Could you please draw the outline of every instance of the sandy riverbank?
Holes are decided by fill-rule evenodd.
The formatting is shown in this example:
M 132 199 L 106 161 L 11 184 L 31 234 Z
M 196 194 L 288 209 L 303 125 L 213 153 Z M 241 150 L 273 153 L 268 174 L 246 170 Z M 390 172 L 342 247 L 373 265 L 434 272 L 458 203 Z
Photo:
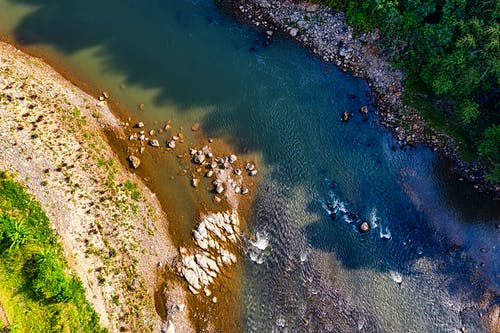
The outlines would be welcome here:
M 168 303 L 178 305 L 167 309 L 167 319 L 160 318 L 155 307 L 154 294 L 165 287 L 157 279 L 158 269 L 170 264 L 178 254 L 166 232 L 168 223 L 155 196 L 140 180 L 121 165 L 105 138 L 104 131 L 112 130 L 118 135 L 123 135 L 118 122 L 107 107 L 66 80 L 39 59 L 27 55 L 5 43 L 0 43 L 0 169 L 14 174 L 28 189 L 42 205 L 62 242 L 70 265 L 80 278 L 86 290 L 87 299 L 100 315 L 102 324 L 112 331 L 128 331 L 141 332 L 166 330 L 170 320 L 179 332 L 193 331 L 188 319 L 189 309 L 185 309 L 185 293 L 180 285 L 168 283 Z

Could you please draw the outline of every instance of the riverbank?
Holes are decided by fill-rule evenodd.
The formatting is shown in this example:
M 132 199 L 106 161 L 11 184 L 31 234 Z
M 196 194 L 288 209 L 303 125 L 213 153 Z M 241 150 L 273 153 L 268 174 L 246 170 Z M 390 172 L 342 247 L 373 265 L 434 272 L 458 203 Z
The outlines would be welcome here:
M 5 43 L 0 44 L 0 168 L 14 175 L 42 205 L 63 245 L 68 262 L 85 287 L 87 299 L 99 314 L 101 323 L 111 331 L 158 331 L 176 327 L 176 331 L 186 332 L 193 331 L 188 319 L 189 311 L 185 306 L 185 291 L 175 280 L 163 285 L 158 277 L 160 270 L 171 264 L 179 253 L 169 239 L 166 228 L 168 223 L 156 197 L 142 182 L 122 165 L 106 140 L 104 131 L 112 131 L 119 136 L 125 135 L 119 122 L 112 114 L 106 104 L 83 92 L 38 59 L 29 56 Z M 157 314 L 165 309 L 155 309 L 155 295 L 159 292 L 166 294 L 170 304 L 179 305 L 167 310 L 167 318 L 162 318 Z
M 305 2 L 270 0 L 240 0 L 228 4 L 231 10 L 245 21 L 254 25 L 267 36 L 265 45 L 270 44 L 275 33 L 284 33 L 298 42 L 325 61 L 334 63 L 340 68 L 366 80 L 371 88 L 379 115 L 380 123 L 392 132 L 400 148 L 422 144 L 427 146 L 453 161 L 453 168 L 459 178 L 468 180 L 480 191 L 491 193 L 494 198 L 500 199 L 500 184 L 493 184 L 485 180 L 486 168 L 478 161 L 468 162 L 461 158 L 459 145 L 449 136 L 429 126 L 417 110 L 403 103 L 403 83 L 404 73 L 390 65 L 389 60 L 382 56 L 377 43 L 380 37 L 377 31 L 365 33 L 355 34 L 353 28 L 348 25 L 344 14 L 318 5 Z M 392 149 L 398 149 L 395 144 Z

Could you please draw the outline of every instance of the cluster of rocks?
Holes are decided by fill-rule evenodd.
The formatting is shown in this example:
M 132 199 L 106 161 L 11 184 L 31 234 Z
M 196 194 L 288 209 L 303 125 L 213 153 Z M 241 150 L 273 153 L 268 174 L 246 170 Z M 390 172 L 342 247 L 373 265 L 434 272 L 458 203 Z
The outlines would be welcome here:
M 144 122 L 138 122 L 132 126 L 132 131 L 129 137 L 129 141 L 135 141 L 139 142 L 138 154 L 142 154 L 146 148 L 146 146 L 155 147 L 161 147 L 160 140 L 154 136 L 159 135 L 171 130 L 171 122 L 167 121 L 165 126 L 161 128 L 146 130 Z M 172 150 L 177 147 L 176 146 L 177 143 L 184 143 L 184 134 L 179 132 L 179 133 L 171 135 L 165 142 L 165 148 Z M 140 159 L 134 155 L 129 155 L 128 160 L 131 167 L 135 169 L 139 167 L 140 163 Z M 129 123 L 122 123 L 125 127 L 129 127 Z M 195 124 L 193 127 L 197 126 Z M 198 129 L 193 129 L 194 131 Z
M 303 1 L 263 0 L 239 0 L 226 3 L 235 14 L 250 22 L 267 35 L 265 45 L 270 44 L 269 39 L 278 32 L 284 33 L 296 40 L 325 61 L 334 63 L 341 68 L 367 80 L 371 88 L 377 105 L 381 123 L 393 132 L 399 146 L 403 147 L 409 145 L 424 144 L 452 159 L 457 173 L 475 184 L 475 188 L 493 193 L 496 197 L 500 197 L 500 184 L 491 184 L 484 179 L 487 170 L 481 162 L 475 161 L 471 164 L 460 158 L 459 147 L 448 135 L 428 126 L 419 112 L 413 108 L 403 104 L 402 98 L 403 86 L 403 73 L 391 66 L 386 58 L 382 55 L 379 30 L 363 33 L 355 33 L 348 24 L 344 13 Z M 343 121 L 349 120 L 349 115 L 340 115 Z
M 201 221 L 193 232 L 193 239 L 194 247 L 190 249 L 184 247 L 180 247 L 180 258 L 177 265 L 177 270 L 180 276 L 184 277 L 189 286 L 189 290 L 194 294 L 200 294 L 201 291 L 207 297 L 212 297 L 212 292 L 209 287 L 214 284 L 215 280 L 225 267 L 229 266 L 237 262 L 236 254 L 230 249 L 235 247 L 239 240 L 241 235 L 239 218 L 237 212 L 233 211 L 231 212 L 225 212 L 211 213 L 202 217 Z M 217 298 L 214 295 L 212 302 L 217 302 Z
M 221 194 L 229 189 L 234 193 L 244 195 L 249 193 L 249 188 L 243 184 L 243 175 L 244 171 L 250 177 L 256 176 L 258 171 L 253 163 L 247 162 L 244 167 L 245 168 L 238 166 L 239 161 L 236 155 L 232 154 L 225 156 L 215 156 L 209 146 L 205 146 L 199 149 L 193 148 L 189 148 L 189 153 L 192 158 L 192 162 L 205 168 L 198 171 L 206 170 L 204 176 L 208 178 L 216 178 L 212 181 L 214 193 Z M 197 178 L 192 178 L 191 183 L 194 187 L 198 186 L 200 180 Z

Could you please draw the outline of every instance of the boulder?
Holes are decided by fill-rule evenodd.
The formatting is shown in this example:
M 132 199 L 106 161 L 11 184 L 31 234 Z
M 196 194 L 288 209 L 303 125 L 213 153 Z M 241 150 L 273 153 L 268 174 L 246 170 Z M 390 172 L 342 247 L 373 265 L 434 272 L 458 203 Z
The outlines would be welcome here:
M 367 221 L 363 221 L 359 226 L 359 230 L 361 233 L 365 233 L 370 231 L 370 225 Z
M 133 155 L 130 155 L 128 158 L 129 163 L 132 168 L 137 169 L 140 165 L 141 162 L 139 158 Z

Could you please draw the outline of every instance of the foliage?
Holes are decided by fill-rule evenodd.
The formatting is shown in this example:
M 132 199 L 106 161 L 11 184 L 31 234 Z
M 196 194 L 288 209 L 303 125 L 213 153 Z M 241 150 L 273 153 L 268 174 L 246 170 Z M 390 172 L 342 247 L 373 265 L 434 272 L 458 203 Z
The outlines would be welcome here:
M 99 325 L 97 315 L 85 299 L 83 287 L 76 277 L 69 272 L 61 248 L 51 230 L 48 219 L 38 203 L 32 200 L 20 185 L 16 183 L 5 173 L 0 173 L 0 301 L 4 307 L 11 323 L 9 328 L 11 332 L 105 332 Z
M 459 128 L 467 134 L 468 138 L 483 158 L 488 161 L 494 160 L 493 151 L 486 149 L 478 150 L 485 138 L 482 134 L 488 126 L 500 124 L 500 113 L 499 109 L 500 97 L 500 2 L 495 0 L 480 1 L 476 0 L 354 0 L 345 2 L 336 0 L 318 0 L 322 3 L 346 12 L 349 22 L 361 30 L 369 30 L 379 27 L 388 50 L 392 50 L 392 59 L 397 63 L 403 65 L 407 77 L 420 81 L 420 90 L 409 92 L 427 99 L 436 104 L 447 106 L 438 111 L 446 114 L 451 125 Z M 499 181 L 498 172 L 493 172 L 490 179 Z

